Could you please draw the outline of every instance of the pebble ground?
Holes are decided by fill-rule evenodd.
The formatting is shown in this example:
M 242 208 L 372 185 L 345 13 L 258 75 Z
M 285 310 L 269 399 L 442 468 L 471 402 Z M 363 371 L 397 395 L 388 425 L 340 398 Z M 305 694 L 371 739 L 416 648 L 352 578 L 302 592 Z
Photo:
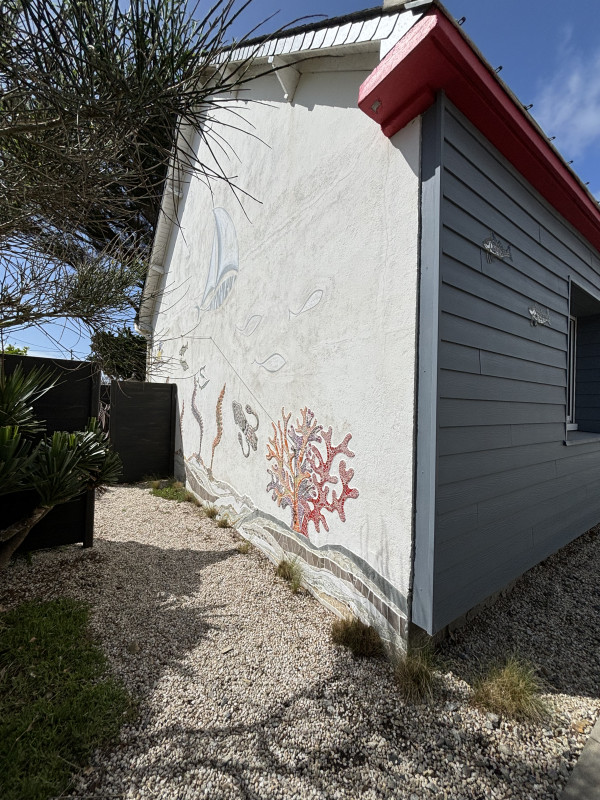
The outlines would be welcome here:
M 192 504 L 165 501 L 139 486 L 113 488 L 96 502 L 95 548 L 72 547 L 34 554 L 31 564 L 20 558 L 3 577 L 0 603 L 5 609 L 33 597 L 45 599 L 67 595 L 91 602 L 93 631 L 107 653 L 112 670 L 139 699 L 139 717 L 123 729 L 119 743 L 108 751 L 98 751 L 65 797 L 81 800 L 195 800 L 200 797 L 215 800 L 373 800 L 385 797 L 412 800 L 521 800 L 558 798 L 600 711 L 600 553 L 598 534 L 593 530 L 524 576 L 512 591 L 447 640 L 440 649 L 441 664 L 432 704 L 410 705 L 401 699 L 389 662 L 354 659 L 348 651 L 330 643 L 331 615 L 306 592 L 293 595 L 260 552 L 239 553 L 237 533 L 219 528 Z M 546 685 L 544 696 L 553 713 L 541 724 L 521 724 L 475 709 L 470 703 L 473 681 L 480 672 L 512 652 L 534 661 Z

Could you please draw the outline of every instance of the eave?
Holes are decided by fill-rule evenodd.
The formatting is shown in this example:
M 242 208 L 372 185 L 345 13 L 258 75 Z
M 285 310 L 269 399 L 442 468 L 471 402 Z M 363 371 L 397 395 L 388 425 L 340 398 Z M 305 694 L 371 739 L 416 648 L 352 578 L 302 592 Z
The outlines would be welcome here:
M 359 104 L 361 110 L 379 124 L 384 134 L 389 138 L 432 104 L 438 92 L 443 91 L 452 102 L 548 202 L 596 248 L 600 251 L 600 212 L 597 202 L 548 141 L 543 132 L 467 39 L 458 26 L 437 7 L 432 9 L 405 34 L 360 87 Z

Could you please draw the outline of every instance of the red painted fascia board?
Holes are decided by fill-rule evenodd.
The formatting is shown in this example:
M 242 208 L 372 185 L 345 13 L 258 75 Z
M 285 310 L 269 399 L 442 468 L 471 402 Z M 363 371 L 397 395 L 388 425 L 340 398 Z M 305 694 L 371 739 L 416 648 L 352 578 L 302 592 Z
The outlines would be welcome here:
M 600 251 L 600 209 L 518 104 L 484 63 L 454 24 L 438 9 L 433 9 L 409 30 L 362 84 L 358 104 L 362 111 L 378 123 L 389 138 L 432 104 L 438 91 L 443 91 L 452 102 L 558 212 L 576 228 L 596 249 Z

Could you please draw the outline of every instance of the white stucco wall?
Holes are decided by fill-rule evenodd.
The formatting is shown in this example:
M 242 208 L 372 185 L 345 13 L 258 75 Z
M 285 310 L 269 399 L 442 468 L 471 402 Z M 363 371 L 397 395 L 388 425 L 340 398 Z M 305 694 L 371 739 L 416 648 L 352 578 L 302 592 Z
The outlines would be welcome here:
M 390 140 L 356 106 L 359 86 L 369 72 L 338 62 L 333 71 L 302 74 L 292 105 L 285 102 L 276 76 L 261 77 L 232 104 L 252 125 L 236 122 L 254 134 L 213 126 L 214 135 L 223 135 L 228 159 L 219 151 L 222 167 L 255 200 L 214 181 L 210 190 L 199 178 L 193 178 L 179 207 L 181 229 L 173 231 L 164 280 L 165 291 L 154 324 L 154 353 L 161 361 L 155 379 L 177 381 L 182 435 L 180 465 L 196 478 L 190 487 L 230 508 L 246 536 L 262 538 L 262 547 L 276 560 L 279 546 L 264 527 L 285 531 L 293 523 L 290 509 L 277 507 L 266 487 L 270 480 L 267 446 L 284 408 L 292 426 L 307 406 L 325 431 L 331 426 L 334 446 L 351 434 L 348 446 L 354 457 L 337 456 L 331 474 L 339 479 L 329 490 L 340 493 L 339 461 L 355 472 L 348 485 L 359 492 L 344 503 L 345 522 L 335 513 L 323 512 L 329 530 L 308 524 L 308 540 L 299 532 L 290 535 L 346 570 L 360 573 L 369 586 L 372 570 L 385 580 L 372 585 L 374 595 L 383 593 L 399 615 L 404 614 L 411 569 L 414 387 L 420 143 L 420 120 L 416 120 Z M 225 210 L 235 230 L 240 268 L 222 306 L 202 309 L 215 233 L 214 208 Z M 306 568 L 307 582 L 385 627 L 384 615 L 346 580 L 319 566 Z M 258 417 L 255 451 L 235 421 L 233 402 L 239 404 L 252 429 Z M 217 430 L 216 406 L 223 387 L 221 440 L 211 453 Z M 199 159 L 210 163 L 210 154 L 203 144 Z M 229 124 L 237 124 L 230 113 L 222 116 Z

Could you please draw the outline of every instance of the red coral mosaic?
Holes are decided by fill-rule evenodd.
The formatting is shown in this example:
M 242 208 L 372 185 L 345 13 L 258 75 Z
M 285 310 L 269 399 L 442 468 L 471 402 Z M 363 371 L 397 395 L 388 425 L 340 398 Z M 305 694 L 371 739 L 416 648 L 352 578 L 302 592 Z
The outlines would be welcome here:
M 290 424 L 291 413 L 286 415 L 282 408 L 282 420 L 272 424 L 273 432 L 267 447 L 267 461 L 272 462 L 268 471 L 271 476 L 267 489 L 279 507 L 291 509 L 292 529 L 308 537 L 308 527 L 311 522 L 319 533 L 321 523 L 325 530 L 330 531 L 323 512 L 337 513 L 341 521 L 345 522 L 345 501 L 359 497 L 358 489 L 349 486 L 354 474 L 354 469 L 347 468 L 346 460 L 335 461 L 338 456 L 354 457 L 348 446 L 352 434 L 347 434 L 339 445 L 332 444 L 332 427 L 325 431 L 317 422 L 312 411 L 305 407 L 294 425 Z

